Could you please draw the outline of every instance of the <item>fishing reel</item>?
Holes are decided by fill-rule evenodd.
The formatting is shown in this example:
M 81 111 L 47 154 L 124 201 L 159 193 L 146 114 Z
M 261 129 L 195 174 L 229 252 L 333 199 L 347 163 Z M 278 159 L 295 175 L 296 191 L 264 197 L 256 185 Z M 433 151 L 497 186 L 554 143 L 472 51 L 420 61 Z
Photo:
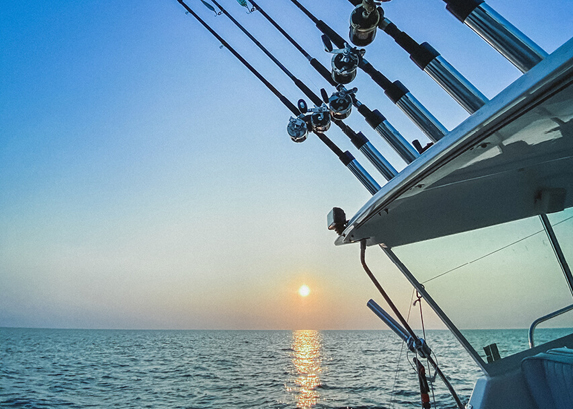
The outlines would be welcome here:
M 329 97 L 324 89 L 321 89 L 321 94 L 324 101 L 328 105 L 332 117 L 336 120 L 341 120 L 347 118 L 351 113 L 354 102 L 354 95 L 358 89 L 354 88 L 348 91 L 344 86 L 340 85 L 337 87 L 338 91 L 334 93 Z
M 359 65 L 365 53 L 365 50 L 351 47 L 346 43 L 344 49 L 334 49 L 331 41 L 326 35 L 322 35 L 322 39 L 325 46 L 325 50 L 333 55 L 331 64 L 332 68 L 331 77 L 338 84 L 347 84 L 351 82 L 355 79 Z
M 305 141 L 309 132 L 313 132 L 324 133 L 331 127 L 331 119 L 330 110 L 326 105 L 322 105 L 309 110 L 305 101 L 302 98 L 297 104 L 301 114 L 295 118 L 291 117 L 287 126 L 287 131 L 293 142 L 300 143 Z
M 290 117 L 289 122 L 287 126 L 287 132 L 293 142 L 300 143 L 305 141 L 309 132 L 308 127 L 305 116 L 301 114 L 295 118 L 296 117 Z
M 384 11 L 380 6 L 380 2 L 375 0 L 362 0 L 362 4 L 356 7 L 350 15 L 350 31 L 349 38 L 352 43 L 357 46 L 366 46 L 373 42 L 379 25 L 384 16 Z

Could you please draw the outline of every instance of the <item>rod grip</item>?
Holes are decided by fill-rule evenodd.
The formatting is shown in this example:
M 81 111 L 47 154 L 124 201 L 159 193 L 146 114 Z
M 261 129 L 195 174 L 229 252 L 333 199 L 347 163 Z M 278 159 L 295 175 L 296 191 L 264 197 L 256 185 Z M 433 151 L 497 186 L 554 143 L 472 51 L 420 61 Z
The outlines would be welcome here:
M 339 49 L 343 49 L 344 48 L 346 43 L 344 39 L 340 36 L 329 26 L 324 22 L 320 20 L 316 23 L 316 27 L 324 34 L 327 35 L 330 39 Z
M 383 30 L 394 39 L 396 43 L 402 47 L 406 51 L 410 54 L 415 53 L 419 45 L 419 44 L 408 35 L 402 31 L 398 29 L 394 23 L 389 23 Z
M 322 103 L 322 99 L 306 86 L 303 82 L 298 79 L 293 79 L 293 80 L 295 84 L 312 102 L 317 106 L 321 106 L 323 102 Z
M 383 122 L 386 118 L 377 110 L 371 111 L 366 105 L 362 105 L 358 107 L 359 113 L 362 114 L 368 124 L 374 129 Z
M 373 67 L 369 62 L 362 61 L 359 66 L 366 73 L 383 89 L 386 91 L 392 87 L 392 82 L 380 72 Z

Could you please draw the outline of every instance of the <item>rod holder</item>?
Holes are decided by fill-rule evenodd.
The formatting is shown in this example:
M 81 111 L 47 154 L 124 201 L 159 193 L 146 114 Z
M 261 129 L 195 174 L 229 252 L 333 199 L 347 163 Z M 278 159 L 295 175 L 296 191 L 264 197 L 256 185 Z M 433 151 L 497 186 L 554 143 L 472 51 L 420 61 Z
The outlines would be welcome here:
M 411 144 L 409 144 L 403 136 L 386 120 L 383 120 L 375 129 L 377 133 L 383 137 L 402 158 L 402 159 L 408 163 L 412 162 L 420 155 Z
M 477 88 L 462 75 L 447 61 L 439 54 L 425 66 L 424 71 L 435 81 L 454 99 L 468 112 L 472 114 L 481 108 L 488 100 Z
M 469 27 L 487 42 L 520 70 L 525 73 L 549 55 L 544 50 L 499 14 L 482 0 L 444 0 L 447 4 L 447 9 L 461 21 Z
M 366 157 L 372 164 L 382 175 L 387 181 L 391 179 L 396 176 L 398 172 L 370 142 L 366 142 L 359 148 L 360 152 L 366 156 Z
M 423 106 L 409 91 L 399 99 L 395 104 L 434 142 L 436 142 L 445 136 L 449 131 Z
M 350 153 L 349 151 L 344 152 L 347 159 L 346 166 L 351 172 L 362 184 L 369 192 L 373 195 L 379 191 L 381 187 L 370 175 Z
M 379 318 L 393 331 L 405 342 L 407 343 L 411 337 L 407 332 L 400 324 L 372 299 L 370 299 L 367 304 L 368 308 Z

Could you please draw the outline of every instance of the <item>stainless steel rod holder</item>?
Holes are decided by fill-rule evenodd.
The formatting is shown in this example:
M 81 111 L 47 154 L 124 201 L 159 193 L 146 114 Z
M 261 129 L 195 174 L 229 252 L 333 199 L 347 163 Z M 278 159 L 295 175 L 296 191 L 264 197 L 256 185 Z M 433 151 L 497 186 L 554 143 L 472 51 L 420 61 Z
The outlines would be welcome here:
M 409 92 L 399 99 L 396 104 L 433 142 L 436 142 L 445 136 L 449 132 L 423 105 Z
M 392 330 L 405 342 L 407 343 L 410 338 L 410 336 L 404 328 L 392 317 L 384 310 L 374 301 L 370 299 L 367 304 L 368 308 L 377 316 Z
M 464 77 L 448 62 L 440 55 L 433 59 L 423 70 L 433 79 L 468 112 L 472 114 L 481 108 L 488 100 L 479 90 Z
M 541 323 L 548 320 L 556 317 L 572 310 L 573 310 L 573 304 L 568 306 L 551 313 L 539 318 L 532 323 L 529 330 L 528 335 L 529 347 L 532 348 L 535 346 L 534 341 L 534 332 L 536 327 Z
M 380 172 L 387 181 L 391 179 L 396 176 L 398 172 L 370 142 L 365 142 L 359 149 L 379 172 Z
M 404 137 L 386 120 L 383 120 L 375 129 L 392 147 L 402 158 L 402 159 L 408 163 L 412 162 L 420 155 L 411 144 L 406 141 Z
M 485 3 L 482 3 L 469 14 L 464 23 L 474 31 L 499 52 L 520 70 L 525 73 L 549 55 L 545 51 Z
M 369 192 L 373 195 L 381 189 L 381 187 L 368 173 L 355 159 L 348 163 L 347 167 L 362 184 Z

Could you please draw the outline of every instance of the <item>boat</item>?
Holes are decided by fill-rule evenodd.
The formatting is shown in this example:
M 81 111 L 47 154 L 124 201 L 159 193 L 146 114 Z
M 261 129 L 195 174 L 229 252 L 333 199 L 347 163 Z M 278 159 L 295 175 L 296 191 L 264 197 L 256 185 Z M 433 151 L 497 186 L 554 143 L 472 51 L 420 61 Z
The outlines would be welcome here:
M 182 0 L 177 1 L 273 92 L 293 114 L 286 131 L 294 142 L 303 142 L 309 133 L 316 133 L 373 196 L 348 221 L 344 210 L 335 206 L 328 216 L 328 228 L 338 234 L 335 245 L 360 245 L 361 264 L 385 300 L 387 308 L 370 299 L 367 306 L 417 354 L 413 362 L 419 378 L 421 407 L 431 408 L 429 379 L 423 362 L 444 382 L 459 409 L 548 409 L 573 407 L 573 327 L 569 314 L 573 309 L 573 276 L 568 264 L 573 248 L 573 94 L 573 38 L 549 55 L 482 0 L 444 0 L 449 11 L 524 73 L 491 100 L 485 97 L 428 43 L 418 43 L 386 17 L 380 2 L 373 0 L 349 0 L 355 7 L 350 16 L 350 33 L 348 42 L 296 0 L 290 0 L 321 30 L 326 51 L 333 54 L 331 71 L 324 67 L 295 41 L 253 0 L 248 13 L 258 11 L 294 45 L 338 92 L 329 97 L 325 90 L 318 97 L 263 46 L 215 0 L 207 8 L 230 18 L 297 86 L 316 106 L 310 109 L 303 99 L 294 106 Z M 372 247 L 380 248 L 420 295 L 456 338 L 482 371 L 469 400 L 459 396 L 436 360 L 429 344 L 415 333 L 368 266 L 365 252 Z M 410 58 L 471 115 L 449 132 L 411 93 L 401 82 L 389 80 L 366 60 L 363 47 L 374 41 L 378 31 L 383 31 L 410 54 Z M 424 147 L 420 142 L 410 145 L 380 113 L 369 109 L 356 99 L 356 90 L 346 88 L 360 69 L 370 76 L 385 93 L 432 141 Z M 350 113 L 352 105 L 408 165 L 398 172 L 366 138 L 342 122 Z M 381 187 L 351 155 L 338 148 L 325 134 L 331 124 L 337 125 L 387 180 Z M 504 332 L 509 320 L 516 333 Z M 540 324 L 552 326 L 554 330 L 536 329 Z
M 434 144 L 383 186 L 348 221 L 342 209 L 334 208 L 328 219 L 329 229 L 337 231 L 336 245 L 360 245 L 364 254 L 377 248 L 385 253 L 452 333 L 482 371 L 469 400 L 459 398 L 457 406 L 469 409 L 502 409 L 573 408 L 573 297 L 573 277 L 569 266 L 573 254 L 573 39 L 523 70 L 524 74 Z M 474 29 L 511 61 L 513 44 L 531 50 L 530 41 L 501 17 L 488 28 L 487 16 L 496 15 L 484 2 L 447 1 L 448 6 L 473 3 Z M 426 354 L 419 338 L 382 307 L 372 302 L 370 308 L 423 358 Z M 530 328 L 516 331 L 513 337 L 502 331 L 475 331 L 476 327 L 497 329 L 506 320 L 512 321 L 514 328 Z M 357 12 L 369 2 L 356 1 Z M 542 322 L 555 330 L 538 329 Z

